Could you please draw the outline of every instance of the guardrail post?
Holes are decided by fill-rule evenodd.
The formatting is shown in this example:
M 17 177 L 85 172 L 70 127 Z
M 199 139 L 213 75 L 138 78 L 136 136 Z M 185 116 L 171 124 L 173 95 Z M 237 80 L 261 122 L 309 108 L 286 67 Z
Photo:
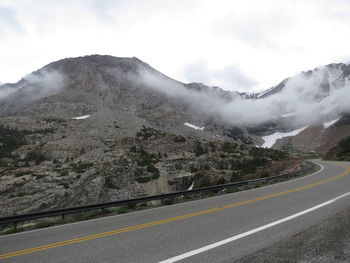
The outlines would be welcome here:
M 65 214 L 62 214 L 61 217 L 61 222 L 64 223 L 65 223 Z

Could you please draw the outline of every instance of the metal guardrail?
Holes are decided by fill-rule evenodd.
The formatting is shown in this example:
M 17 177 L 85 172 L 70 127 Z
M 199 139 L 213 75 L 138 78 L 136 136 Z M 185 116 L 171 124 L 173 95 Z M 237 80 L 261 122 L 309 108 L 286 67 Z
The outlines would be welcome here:
M 137 198 L 97 204 L 75 207 L 59 209 L 15 215 L 3 217 L 0 217 L 0 224 L 8 224 L 12 223 L 16 224 L 21 222 L 47 217 L 62 216 L 63 219 L 65 215 L 90 211 L 107 208 L 133 204 L 147 202 L 157 200 L 161 200 L 180 196 L 184 196 L 193 194 L 206 192 L 214 190 L 219 190 L 231 187 L 243 186 L 255 183 L 263 182 L 267 182 L 272 180 L 277 179 L 292 177 L 303 174 L 309 172 L 315 168 L 311 165 L 310 167 L 291 173 L 273 176 L 250 180 L 212 186 L 190 190 L 176 192 L 156 195 Z

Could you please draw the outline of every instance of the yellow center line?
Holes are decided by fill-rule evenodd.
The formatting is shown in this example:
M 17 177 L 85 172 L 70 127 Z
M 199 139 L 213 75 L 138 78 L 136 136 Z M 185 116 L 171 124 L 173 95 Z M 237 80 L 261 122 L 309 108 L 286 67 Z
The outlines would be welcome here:
M 178 216 L 138 225 L 96 234 L 64 241 L 58 242 L 23 250 L 13 252 L 0 255 L 0 260 L 20 255 L 32 253 L 52 248 L 59 247 L 72 244 L 90 240 L 104 237 L 118 234 L 131 231 L 145 228 L 163 224 L 180 220 L 197 216 L 217 212 L 226 209 L 244 205 L 263 200 L 269 199 L 291 193 L 300 191 L 314 187 L 325 183 L 330 182 L 345 176 L 350 173 L 350 167 L 346 167 L 342 166 L 347 170 L 339 175 L 314 183 L 301 187 L 260 197 L 258 198 L 248 200 L 234 203 L 223 206 L 200 211 L 183 215 Z

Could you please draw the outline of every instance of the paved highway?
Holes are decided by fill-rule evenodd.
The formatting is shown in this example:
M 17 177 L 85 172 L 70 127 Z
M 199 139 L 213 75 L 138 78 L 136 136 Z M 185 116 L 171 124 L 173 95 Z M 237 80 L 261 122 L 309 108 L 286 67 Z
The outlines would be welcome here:
M 48 263 L 61 262 L 159 262 L 232 262 L 304 230 L 330 216 L 350 206 L 350 163 L 316 161 L 323 167 L 319 172 L 305 177 L 282 183 L 251 190 L 170 206 L 76 223 L 9 235 L 0 237 L 0 262 Z

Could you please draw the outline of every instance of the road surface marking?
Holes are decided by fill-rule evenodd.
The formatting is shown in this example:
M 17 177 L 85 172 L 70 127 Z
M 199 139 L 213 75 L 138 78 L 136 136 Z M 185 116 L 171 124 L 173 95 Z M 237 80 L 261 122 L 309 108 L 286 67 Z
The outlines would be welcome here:
M 340 199 L 350 195 L 350 192 L 339 196 L 335 198 L 315 206 L 297 213 L 279 220 L 273 222 L 248 231 L 231 237 L 214 243 L 185 253 L 168 259 L 158 263 L 173 263 L 195 255 L 215 248 L 226 244 L 245 237 L 256 233 L 272 227 L 283 223 L 311 212 L 318 209 L 333 203 Z
M 330 182 L 345 176 L 350 173 L 350 168 L 347 168 L 347 170 L 340 174 L 336 176 L 311 184 L 301 187 L 269 195 L 264 196 L 257 198 L 239 202 L 223 206 L 210 209 L 169 218 L 134 226 L 124 228 L 110 231 L 74 239 L 58 242 L 23 250 L 13 252 L 0 255 L 0 260 L 3 259 L 12 257 L 36 252 L 48 249 L 77 243 L 94 239 L 109 236 L 131 231 L 145 228 L 167 223 L 176 221 L 201 215 L 220 211 L 226 209 L 244 205 L 284 195 L 290 193 L 301 191 L 307 189 L 323 184 Z

